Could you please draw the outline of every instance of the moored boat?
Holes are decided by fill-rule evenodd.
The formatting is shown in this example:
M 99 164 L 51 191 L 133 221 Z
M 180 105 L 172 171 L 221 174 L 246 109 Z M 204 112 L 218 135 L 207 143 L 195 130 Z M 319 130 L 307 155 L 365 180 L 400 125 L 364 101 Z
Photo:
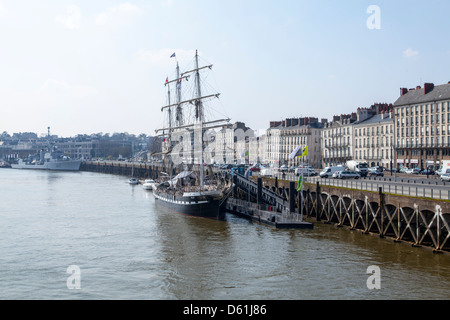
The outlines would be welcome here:
M 34 158 L 24 160 L 20 158 L 17 163 L 12 163 L 10 168 L 17 169 L 22 169 L 45 170 L 70 171 L 79 171 L 81 163 L 81 160 L 74 160 L 69 157 L 65 156 L 62 152 L 54 148 L 53 148 L 51 152 L 45 152 L 45 154 L 42 150 L 38 159 L 32 159 Z
M 202 137 L 205 132 L 211 129 L 228 127 L 230 119 L 206 119 L 206 113 L 204 107 L 204 101 L 220 97 L 218 93 L 208 94 L 202 94 L 202 82 L 200 78 L 200 70 L 210 70 L 213 65 L 199 66 L 199 57 L 196 51 L 195 58 L 195 65 L 192 70 L 181 73 L 177 61 L 176 78 L 172 80 L 166 79 L 165 85 L 168 89 L 168 104 L 160 109 L 167 112 L 168 124 L 166 128 L 155 130 L 163 139 L 163 159 L 173 173 L 173 158 L 178 157 L 178 165 L 191 168 L 187 171 L 183 171 L 172 179 L 161 182 L 153 193 L 158 204 L 162 205 L 177 213 L 200 217 L 216 219 L 224 219 L 225 215 L 221 209 L 221 205 L 225 198 L 225 191 L 228 187 L 211 177 L 205 177 L 204 170 L 204 144 L 199 142 L 196 136 Z M 182 84 L 188 82 L 191 75 L 194 75 L 193 87 L 188 92 L 195 96 L 182 100 Z M 181 145 L 186 146 L 192 146 L 193 150 L 186 149 L 180 161 L 179 154 Z M 187 140 L 180 144 L 175 137 L 182 137 Z M 170 90 L 173 84 L 176 90 Z M 174 94 L 175 100 L 170 94 Z M 175 57 L 175 52 L 171 57 Z
M 136 178 L 130 178 L 128 181 L 129 184 L 131 185 L 135 185 L 139 184 L 139 180 Z
M 152 190 L 156 189 L 156 187 L 157 183 L 152 179 L 145 179 L 143 185 L 143 189 L 148 190 Z

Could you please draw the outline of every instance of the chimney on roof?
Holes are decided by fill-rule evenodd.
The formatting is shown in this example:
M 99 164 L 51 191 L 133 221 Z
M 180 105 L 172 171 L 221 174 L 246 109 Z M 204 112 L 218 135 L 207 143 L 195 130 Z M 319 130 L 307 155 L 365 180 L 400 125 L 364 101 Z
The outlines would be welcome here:
M 408 89 L 406 88 L 402 88 L 400 89 L 401 95 L 401 96 L 406 95 L 404 94 L 408 93 Z
M 425 83 L 424 86 L 424 94 L 428 94 L 430 92 L 434 89 L 434 84 L 432 83 Z

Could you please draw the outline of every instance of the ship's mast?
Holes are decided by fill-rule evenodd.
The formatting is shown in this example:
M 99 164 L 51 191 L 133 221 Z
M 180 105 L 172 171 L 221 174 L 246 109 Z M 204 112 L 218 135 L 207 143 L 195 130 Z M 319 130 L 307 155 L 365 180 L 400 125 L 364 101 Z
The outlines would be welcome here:
M 176 70 L 177 76 L 176 95 L 177 108 L 176 109 L 176 118 L 177 124 L 178 126 L 182 126 L 184 122 L 183 120 L 183 116 L 182 107 L 180 106 L 181 98 L 181 83 L 183 78 L 181 77 L 180 79 L 180 71 L 178 61 Z
M 169 128 L 168 141 L 169 145 L 168 149 L 170 149 L 171 139 L 172 121 L 172 112 L 171 107 L 169 107 L 168 110 L 168 122 Z M 168 90 L 168 94 L 167 92 L 168 98 L 168 105 L 170 106 L 171 104 L 171 98 L 170 94 L 171 94 L 170 90 L 170 86 L 168 85 L 167 84 Z
M 191 150 L 192 164 L 199 160 L 200 170 L 199 186 L 204 186 L 204 165 L 203 167 L 204 158 L 203 131 L 207 129 L 222 128 L 229 125 L 230 119 L 225 119 L 206 121 L 205 117 L 203 100 L 214 98 L 219 98 L 219 93 L 202 96 L 201 82 L 200 75 L 200 70 L 211 69 L 213 65 L 208 65 L 199 67 L 199 59 L 198 52 L 196 49 L 195 58 L 195 68 L 191 70 L 180 73 L 179 65 L 177 60 L 176 74 L 176 78 L 172 80 L 166 79 L 165 85 L 168 86 L 168 104 L 162 107 L 161 111 L 168 109 L 169 120 L 168 127 L 154 130 L 160 136 L 166 136 L 164 132 L 168 131 L 169 145 L 167 154 L 171 153 L 171 144 L 170 137 L 173 132 L 182 129 L 191 135 L 191 139 L 194 139 L 193 148 Z M 181 85 L 184 80 L 188 81 L 190 74 L 195 75 L 193 93 L 194 97 L 186 100 L 182 100 L 181 89 Z M 183 108 L 193 104 L 195 109 L 193 118 L 186 119 Z M 169 86 L 175 84 L 175 95 L 171 98 L 171 91 Z
M 203 120 L 204 122 L 203 115 L 203 107 L 202 100 L 198 99 L 196 103 L 196 117 L 200 126 L 199 131 L 200 136 L 199 139 L 200 146 L 201 150 L 200 155 L 200 192 L 204 182 L 204 170 L 203 163 L 204 159 L 203 152 Z M 202 97 L 201 93 L 200 80 L 199 66 L 198 61 L 198 52 L 196 49 L 195 61 L 196 75 L 197 97 L 197 98 L 201 98 Z
M 196 103 L 196 117 L 199 123 L 203 123 L 203 106 L 202 101 L 200 98 L 202 97 L 201 93 L 200 78 L 199 68 L 198 59 L 198 53 L 196 49 L 195 62 L 196 73 L 197 99 L 198 99 Z

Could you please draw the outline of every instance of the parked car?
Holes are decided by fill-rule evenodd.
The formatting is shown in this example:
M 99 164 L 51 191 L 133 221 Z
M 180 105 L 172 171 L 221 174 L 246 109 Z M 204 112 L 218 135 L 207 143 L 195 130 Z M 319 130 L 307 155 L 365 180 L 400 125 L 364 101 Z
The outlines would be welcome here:
M 282 165 L 279 170 L 282 172 L 287 172 L 288 171 L 288 167 L 286 165 Z
M 450 181 L 450 174 L 448 173 L 444 173 L 446 174 L 442 174 L 441 177 L 441 181 Z
M 434 171 L 429 169 L 426 169 L 420 172 L 422 173 L 420 174 L 425 175 L 434 175 L 435 173 Z
M 300 176 L 301 175 L 309 177 L 310 176 L 315 176 L 319 174 L 315 171 L 315 170 L 308 167 L 303 167 L 305 168 L 296 168 L 295 171 L 296 176 Z
M 369 170 L 369 171 L 368 175 L 371 176 L 378 176 L 383 177 L 384 175 L 384 173 L 376 169 L 372 169 L 374 170 Z
M 419 174 L 421 170 L 418 168 L 412 168 L 410 169 L 406 169 L 405 173 L 410 174 Z
M 361 177 L 359 173 L 352 171 L 342 171 L 339 176 L 340 179 L 359 179 Z

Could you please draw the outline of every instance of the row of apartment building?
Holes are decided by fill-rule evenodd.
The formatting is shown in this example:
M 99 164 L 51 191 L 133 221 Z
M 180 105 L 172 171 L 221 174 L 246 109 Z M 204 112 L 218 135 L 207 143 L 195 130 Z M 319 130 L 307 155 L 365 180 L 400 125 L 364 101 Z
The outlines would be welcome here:
M 335 116 L 330 120 L 311 117 L 293 118 L 270 122 L 269 127 L 262 136 L 256 136 L 254 131 L 241 122 L 236 122 L 232 127 L 216 131 L 212 140 L 214 148 L 208 148 L 210 158 L 206 162 L 231 163 L 263 163 L 277 167 L 282 165 L 293 166 L 306 163 L 316 168 L 344 164 L 350 160 L 365 162 L 370 166 L 380 165 L 386 168 L 401 167 L 438 168 L 443 160 L 450 160 L 450 82 L 441 86 L 430 83 L 411 89 L 401 88 L 399 97 L 394 104 L 377 103 L 367 108 L 358 108 L 354 113 Z M 67 139 L 59 141 L 59 148 L 67 153 L 70 157 L 87 159 L 111 155 L 115 157 L 119 154 L 135 154 L 137 150 L 146 150 L 149 146 L 140 146 L 134 149 L 132 142 L 74 141 Z M 23 156 L 39 147 L 29 140 L 15 145 L 0 143 L 0 157 L 4 158 L 11 154 Z M 182 159 L 189 162 L 192 157 L 191 132 L 187 132 L 187 139 L 182 139 L 182 150 L 187 151 Z M 308 156 L 291 158 L 291 154 L 295 148 L 308 146 Z M 154 147 L 148 157 L 157 153 Z M 162 149 L 168 148 L 164 139 Z
M 277 166 L 284 165 L 295 166 L 305 162 L 316 168 L 335 165 L 344 164 L 350 160 L 365 162 L 370 166 L 378 165 L 387 168 L 409 167 L 430 168 L 437 169 L 442 161 L 450 159 L 450 83 L 436 86 L 430 82 L 412 89 L 401 88 L 400 96 L 394 104 L 377 103 L 368 108 L 359 108 L 353 113 L 333 117 L 332 122 L 326 119 L 308 118 L 293 118 L 271 122 L 264 136 L 252 139 L 257 142 L 257 147 L 250 147 L 248 162 L 253 163 L 259 162 Z M 297 146 L 308 146 L 309 152 L 308 157 L 291 159 L 290 155 Z

